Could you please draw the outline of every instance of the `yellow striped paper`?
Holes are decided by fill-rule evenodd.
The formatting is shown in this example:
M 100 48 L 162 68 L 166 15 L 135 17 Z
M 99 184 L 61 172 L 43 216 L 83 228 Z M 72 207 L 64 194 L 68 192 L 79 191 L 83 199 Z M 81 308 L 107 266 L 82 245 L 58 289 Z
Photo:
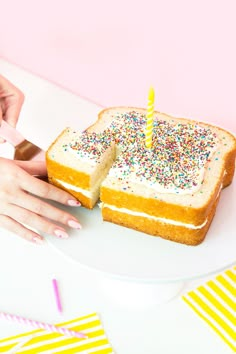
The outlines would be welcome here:
M 214 279 L 208 281 L 204 284 L 189 292 L 182 297 L 185 302 L 220 336 L 229 346 L 236 353 L 236 266 L 233 267 L 216 276 Z
M 94 313 L 66 322 L 57 325 L 63 327 L 73 330 L 82 332 L 86 334 L 88 338 L 78 338 L 70 337 L 57 333 L 51 333 L 41 329 L 35 330 L 25 333 L 0 340 L 0 353 L 39 354 L 73 354 L 77 353 L 96 354 L 107 354 L 114 353 L 112 348 L 107 338 L 97 313 Z

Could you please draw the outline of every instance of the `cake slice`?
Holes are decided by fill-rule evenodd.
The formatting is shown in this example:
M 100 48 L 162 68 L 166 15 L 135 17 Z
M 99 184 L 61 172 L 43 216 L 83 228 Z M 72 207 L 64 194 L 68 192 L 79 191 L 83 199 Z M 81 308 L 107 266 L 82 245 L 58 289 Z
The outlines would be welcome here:
M 234 174 L 236 150 L 236 140 L 234 136 L 223 129 L 206 123 L 198 122 L 187 119 L 175 118 L 159 112 L 154 112 L 153 140 L 151 149 L 145 148 L 146 110 L 141 108 L 125 107 L 116 107 L 103 110 L 94 124 L 81 134 L 75 132 L 67 127 L 47 151 L 47 161 L 49 180 L 53 183 L 67 190 L 80 200 L 85 207 L 92 208 L 100 198 L 102 215 L 104 220 L 137 230 L 155 236 L 160 236 L 167 239 L 185 244 L 194 245 L 201 243 L 205 237 L 215 213 L 221 190 L 231 183 Z
M 100 192 L 100 184 L 106 176 L 115 158 L 115 145 L 107 135 L 105 140 L 102 134 L 91 133 L 85 132 L 81 133 L 69 127 L 67 127 L 50 146 L 46 154 L 46 159 L 49 182 L 69 192 L 79 200 L 83 206 L 92 209 L 98 200 Z

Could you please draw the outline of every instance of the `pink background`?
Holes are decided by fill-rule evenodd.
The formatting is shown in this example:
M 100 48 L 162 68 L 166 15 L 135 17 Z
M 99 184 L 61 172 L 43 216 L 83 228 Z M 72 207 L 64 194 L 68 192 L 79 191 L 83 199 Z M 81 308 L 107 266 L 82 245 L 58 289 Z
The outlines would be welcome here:
M 156 90 L 156 109 L 172 114 L 210 121 L 235 131 L 236 107 L 235 97 L 236 89 L 236 20 L 236 0 L 144 0 L 115 0 L 37 0 L 0 0 L 0 56 L 26 69 L 66 88 L 103 106 L 121 105 L 146 106 L 148 90 L 151 84 Z

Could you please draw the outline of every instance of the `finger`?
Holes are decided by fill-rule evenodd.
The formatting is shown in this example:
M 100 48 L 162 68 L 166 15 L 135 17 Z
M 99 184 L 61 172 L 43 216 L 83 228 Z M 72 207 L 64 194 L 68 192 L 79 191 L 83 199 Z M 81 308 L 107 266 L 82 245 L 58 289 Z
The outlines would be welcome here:
M 61 227 L 53 223 L 47 219 L 39 215 L 38 215 L 31 211 L 23 208 L 16 205 L 11 205 L 5 213 L 8 216 L 15 219 L 18 222 L 25 225 L 45 233 L 56 236 L 60 238 L 68 238 L 69 236 L 65 230 Z
M 0 105 L 0 125 L 1 127 L 2 117 L 2 110 Z M 5 142 L 5 139 L 0 136 L 0 144 Z
M 28 174 L 24 171 L 22 171 L 23 175 L 21 179 L 20 180 L 20 187 L 24 190 L 39 197 L 51 200 L 58 202 L 62 204 L 73 206 L 79 206 L 80 204 L 74 197 L 67 192 L 53 185 L 33 177 Z
M 14 85 L 10 84 L 10 85 L 6 91 L 5 96 L 5 100 L 7 100 L 7 108 L 5 111 L 4 119 L 11 125 L 14 127 L 16 126 L 19 116 L 24 100 L 24 96 L 22 92 L 17 88 Z
M 82 228 L 79 222 L 74 216 L 67 212 L 57 208 L 49 204 L 42 200 L 38 199 L 31 195 L 19 191 L 15 197 L 11 205 L 16 205 L 24 209 L 21 210 L 29 210 L 34 213 L 40 216 L 74 228 L 78 229 Z M 27 220 L 21 222 L 27 222 Z M 27 218 L 28 216 L 30 214 L 27 214 Z
M 20 113 L 23 102 L 21 104 L 20 100 L 19 103 L 15 98 L 12 100 L 13 102 L 8 108 L 4 116 L 5 121 L 10 125 L 14 127 L 16 126 Z
M 47 170 L 45 161 L 26 161 L 14 160 L 15 164 L 22 168 L 25 171 L 31 175 L 46 176 L 47 174 Z
M 43 237 L 38 234 L 32 230 L 29 229 L 8 216 L 4 215 L 0 215 L 0 225 L 4 228 L 13 233 L 14 233 L 27 240 L 33 242 L 37 244 L 42 244 L 44 240 Z

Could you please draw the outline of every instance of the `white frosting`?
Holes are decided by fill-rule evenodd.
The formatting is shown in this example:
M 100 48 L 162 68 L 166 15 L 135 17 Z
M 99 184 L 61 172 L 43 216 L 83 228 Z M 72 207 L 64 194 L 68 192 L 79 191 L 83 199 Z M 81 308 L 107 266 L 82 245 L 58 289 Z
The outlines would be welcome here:
M 60 180 L 56 179 L 57 182 L 67 189 L 75 191 L 80 193 L 84 195 L 89 198 L 92 198 L 93 195 L 91 191 L 80 188 L 76 186 L 72 185 Z
M 81 160 L 86 163 L 92 166 L 95 166 L 100 163 L 103 158 L 105 153 L 112 148 L 113 145 L 108 137 L 105 140 L 103 134 L 91 133 L 85 132 L 80 134 L 75 131 L 71 130 L 70 131 L 69 139 L 63 144 L 63 148 L 70 154 L 71 154 L 79 160 Z
M 127 180 L 129 184 L 141 184 L 147 188 L 152 188 L 155 192 L 160 193 L 171 193 L 183 195 L 191 194 L 196 192 L 200 189 L 201 185 L 201 183 L 203 180 L 205 172 L 205 168 L 202 168 L 199 172 L 199 179 L 196 186 L 191 188 L 192 189 L 182 189 L 175 186 L 171 188 L 170 186 L 166 187 L 157 182 L 155 183 L 151 183 L 147 179 L 143 178 L 142 179 L 138 178 L 135 170 L 134 170 L 128 174 Z M 124 173 L 126 167 L 122 165 L 122 169 L 120 168 L 112 167 L 109 172 L 109 177 L 113 177 L 117 179 L 117 184 L 119 184 L 119 177 L 121 182 L 125 180 Z
M 152 189 L 157 193 L 164 193 L 185 195 L 195 193 L 201 188 L 208 162 L 217 150 L 218 140 L 209 129 L 197 125 L 189 124 L 174 124 L 156 119 L 153 132 L 154 149 L 147 149 L 143 147 L 144 137 L 144 127 L 146 123 L 146 119 L 141 113 L 137 113 L 132 111 L 113 117 L 111 128 L 112 134 L 107 134 L 105 125 L 97 134 L 96 132 L 81 134 L 71 131 L 70 138 L 63 143 L 63 147 L 69 154 L 77 158 L 79 163 L 86 164 L 87 168 L 95 168 L 106 158 L 105 153 L 110 150 L 112 145 L 116 143 L 116 160 L 109 171 L 108 176 L 117 179 L 117 184 L 124 183 L 132 186 L 132 184 L 141 185 Z M 79 169 L 83 168 L 79 165 Z
M 68 147 L 68 152 L 70 153 L 79 160 L 83 160 L 83 163 L 86 163 L 92 166 L 98 165 L 99 161 L 100 160 L 92 159 L 92 154 L 81 150 L 79 155 L 77 151 L 78 150 L 73 149 L 70 147 Z
M 138 173 L 140 169 L 139 162 L 138 160 L 137 163 L 132 165 L 132 170 L 127 166 L 125 164 L 113 165 L 109 172 L 108 177 L 112 177 L 117 179 L 117 184 L 121 183 L 126 180 L 129 184 L 141 184 L 148 188 L 152 188 L 155 192 L 160 193 L 172 193 L 176 194 L 185 195 L 192 194 L 196 192 L 201 188 L 204 178 L 207 166 L 207 161 L 202 167 L 198 169 L 198 173 L 195 180 L 196 184 L 195 187 L 193 184 L 191 188 L 182 189 L 175 185 L 164 186 L 164 185 L 159 183 L 156 180 L 152 182 L 144 177 L 139 177 L 137 171 Z M 209 161 L 213 156 L 217 150 L 217 147 L 210 150 Z M 153 157 L 150 152 L 150 161 Z M 149 153 L 147 150 L 147 154 Z
M 123 208 L 118 208 L 112 205 L 106 204 L 107 203 L 102 203 L 101 202 L 100 207 L 106 207 L 112 210 L 136 216 L 139 216 L 148 218 L 165 223 L 165 224 L 169 224 L 178 226 L 182 226 L 186 228 L 195 229 L 199 229 L 203 228 L 206 224 L 208 220 L 207 218 L 202 224 L 198 225 L 191 224 L 185 223 L 180 222 L 175 220 L 158 217 L 152 216 L 146 213 L 141 212 L 137 212 L 129 209 Z

